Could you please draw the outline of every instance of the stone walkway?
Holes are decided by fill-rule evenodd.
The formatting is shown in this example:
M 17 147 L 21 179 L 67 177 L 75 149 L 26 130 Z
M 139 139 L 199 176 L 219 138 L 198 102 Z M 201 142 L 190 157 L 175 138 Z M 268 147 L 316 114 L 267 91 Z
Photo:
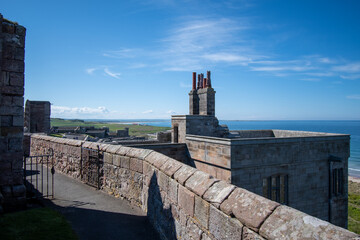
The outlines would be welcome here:
M 72 227 L 80 239 L 159 239 L 157 234 L 147 219 L 146 213 L 142 212 L 141 209 L 132 206 L 125 200 L 118 199 L 95 189 L 85 184 L 57 172 L 55 175 L 55 199 L 45 203 L 47 205 L 62 213 L 70 223 Z

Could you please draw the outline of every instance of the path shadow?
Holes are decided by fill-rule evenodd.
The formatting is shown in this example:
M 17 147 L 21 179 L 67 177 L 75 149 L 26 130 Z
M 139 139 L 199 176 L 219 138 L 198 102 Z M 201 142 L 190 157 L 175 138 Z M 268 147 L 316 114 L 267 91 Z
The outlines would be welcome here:
M 161 236 L 162 239 L 176 239 L 176 231 L 175 224 L 171 209 L 172 205 L 169 203 L 164 203 L 161 197 L 161 192 L 157 180 L 157 176 L 155 171 L 151 178 L 148 193 L 147 209 L 148 207 L 147 215 L 149 219 L 157 231 Z
M 68 201 L 69 206 L 65 207 L 54 204 L 52 200 L 44 199 L 43 201 L 45 206 L 50 207 L 63 214 L 70 223 L 73 229 L 77 234 L 80 239 L 98 240 L 99 239 L 138 239 L 153 240 L 160 239 L 157 233 L 148 220 L 146 216 L 140 216 L 121 213 L 117 213 L 85 208 L 83 207 L 94 205 L 94 203 L 77 201 Z

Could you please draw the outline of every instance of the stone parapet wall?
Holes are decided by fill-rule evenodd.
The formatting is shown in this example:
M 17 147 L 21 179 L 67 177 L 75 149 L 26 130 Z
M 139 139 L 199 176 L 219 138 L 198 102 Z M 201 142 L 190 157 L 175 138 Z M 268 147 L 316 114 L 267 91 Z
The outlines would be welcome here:
M 24 107 L 23 109 L 24 100 L 23 96 L 24 92 L 24 53 L 26 28 L 8 20 L 6 20 L 0 13 L 0 213 L 3 205 L 5 211 L 25 206 L 25 188 L 23 184 L 23 172 L 22 167 L 23 153 L 22 149 L 23 135 L 23 117 Z
M 153 150 L 78 141 L 38 135 L 31 135 L 31 155 L 43 154 L 53 148 L 57 169 L 75 178 L 79 178 L 78 169 L 79 156 L 81 145 L 88 148 L 99 149 L 104 153 L 104 177 L 101 188 L 111 194 L 127 199 L 147 212 L 150 221 L 163 239 L 303 239 L 349 239 L 357 237 L 357 235 L 344 229 L 264 198 L 248 191 L 212 177 L 208 174 L 177 161 Z

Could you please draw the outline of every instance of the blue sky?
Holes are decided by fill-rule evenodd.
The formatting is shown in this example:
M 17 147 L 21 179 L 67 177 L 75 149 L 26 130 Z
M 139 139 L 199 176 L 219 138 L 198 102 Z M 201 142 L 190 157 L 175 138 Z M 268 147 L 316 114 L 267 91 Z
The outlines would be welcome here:
M 126 118 L 168 118 L 173 114 L 188 114 L 188 93 L 191 89 L 192 72 L 212 71 L 212 84 L 216 91 L 216 114 L 219 119 L 262 120 L 360 120 L 360 1 L 285 1 L 178 1 L 172 0 L 112 1 L 0 1 L 0 11 L 4 17 L 17 22 L 27 28 L 26 46 L 25 99 L 38 100 L 49 100 L 52 104 L 52 117 L 121 119 Z

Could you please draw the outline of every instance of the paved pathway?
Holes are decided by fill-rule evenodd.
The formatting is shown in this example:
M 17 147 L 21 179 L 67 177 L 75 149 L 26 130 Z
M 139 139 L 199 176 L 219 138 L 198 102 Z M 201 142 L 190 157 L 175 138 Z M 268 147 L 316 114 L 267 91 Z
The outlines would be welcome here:
M 145 213 L 142 212 L 141 209 L 132 206 L 125 200 L 118 199 L 95 189 L 85 184 L 57 172 L 55 175 L 55 199 L 46 203 L 62 213 L 70 223 L 80 239 L 159 239 L 157 234 L 148 221 Z

